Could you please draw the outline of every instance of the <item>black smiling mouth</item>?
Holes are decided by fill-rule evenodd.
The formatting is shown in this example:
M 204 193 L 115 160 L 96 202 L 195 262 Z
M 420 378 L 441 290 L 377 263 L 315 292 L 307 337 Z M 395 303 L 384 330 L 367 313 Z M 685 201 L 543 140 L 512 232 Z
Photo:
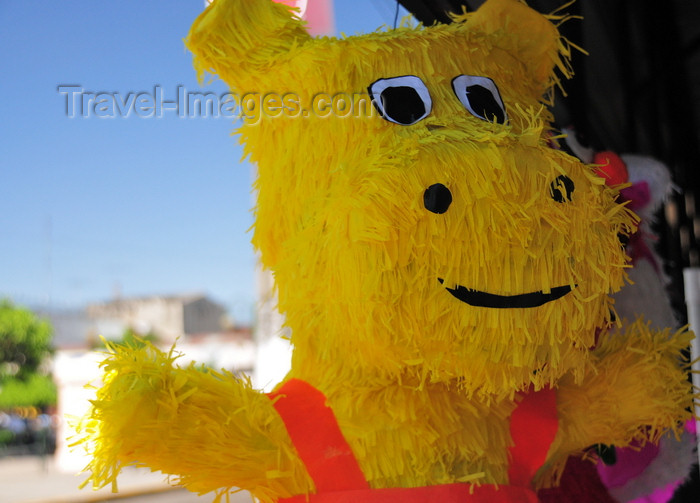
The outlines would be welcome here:
M 459 285 L 454 289 L 446 287 L 447 291 L 459 300 L 463 302 L 476 307 L 497 308 L 530 308 L 537 307 L 558 299 L 571 292 L 572 288 L 569 285 L 552 288 L 549 293 L 539 291 L 521 294 L 505 296 L 474 290 Z M 438 281 L 443 284 L 444 280 L 438 277 Z

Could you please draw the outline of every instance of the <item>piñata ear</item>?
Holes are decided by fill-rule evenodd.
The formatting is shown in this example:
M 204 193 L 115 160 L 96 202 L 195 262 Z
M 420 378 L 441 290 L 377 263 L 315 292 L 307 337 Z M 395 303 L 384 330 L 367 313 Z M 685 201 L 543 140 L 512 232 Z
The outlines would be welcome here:
M 545 16 L 532 9 L 519 0 L 488 0 L 468 18 L 467 26 L 472 30 L 481 31 L 496 41 L 497 45 L 506 50 L 525 64 L 530 71 L 535 81 L 540 84 L 543 91 L 551 84 L 554 66 L 563 67 L 559 52 L 562 47 L 558 30 Z
M 287 54 L 294 48 L 311 39 L 303 24 L 288 6 L 268 0 L 216 0 L 196 19 L 185 42 L 187 47 L 194 55 L 194 65 L 200 79 L 204 73 L 216 74 L 234 90 L 246 92 L 260 85 L 261 77 L 272 72 L 278 58 Z

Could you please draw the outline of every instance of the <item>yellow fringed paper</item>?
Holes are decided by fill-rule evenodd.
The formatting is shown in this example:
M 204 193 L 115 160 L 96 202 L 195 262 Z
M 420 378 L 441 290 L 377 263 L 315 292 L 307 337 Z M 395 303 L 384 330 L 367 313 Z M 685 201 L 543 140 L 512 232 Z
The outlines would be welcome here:
M 622 326 L 591 352 L 597 331 L 611 327 L 612 294 L 623 285 L 628 260 L 618 238 L 634 231 L 637 221 L 592 169 L 549 145 L 551 88 L 570 76 L 569 45 L 553 25 L 567 16 L 542 16 L 516 0 L 488 0 L 478 11 L 460 16 L 452 24 L 399 29 L 339 39 L 310 37 L 287 7 L 264 0 L 216 0 L 196 21 L 187 40 L 199 74 L 218 74 L 238 97 L 247 96 L 247 115 L 239 132 L 246 154 L 257 166 L 254 244 L 275 277 L 280 306 L 291 329 L 294 349 L 291 377 L 303 379 L 322 391 L 372 488 L 420 486 L 451 483 L 508 484 L 509 421 L 518 391 L 557 387 L 561 428 L 537 484 L 551 483 L 565 458 L 595 443 L 625 445 L 649 431 L 652 439 L 687 418 L 691 395 L 678 354 L 689 334 L 652 333 L 641 321 Z M 90 467 L 95 486 L 112 483 L 122 465 L 136 464 L 162 470 L 193 491 L 226 494 L 234 487 L 247 489 L 264 502 L 315 490 L 271 402 L 235 376 L 175 367 L 173 355 L 155 350 L 114 347 L 104 366 L 108 376 L 82 432 L 95 457 Z M 431 100 L 429 113 L 411 126 L 386 121 L 370 103 L 367 88 L 379 80 L 403 76 L 419 79 Z M 501 123 L 469 113 L 453 89 L 453 79 L 462 76 L 492 79 L 505 110 Z M 548 299 L 540 305 L 507 308 L 472 305 L 449 290 L 500 299 L 532 294 Z M 424 197 L 429 187 L 439 184 L 451 195 L 445 211 L 432 211 Z
M 193 364 L 180 369 L 176 364 L 177 355 L 172 351 L 165 353 L 152 346 L 134 347 L 109 345 L 110 355 L 102 364 L 105 373 L 104 384 L 98 391 L 92 414 L 78 426 L 82 442 L 94 446 L 90 480 L 96 488 L 115 483 L 118 472 L 126 465 L 148 466 L 176 476 L 174 481 L 197 493 L 218 492 L 220 496 L 232 490 L 245 489 L 253 492 L 264 501 L 273 501 L 273 496 L 290 496 L 313 487 L 287 436 L 284 426 L 267 397 L 251 389 L 249 382 L 225 372 L 219 373 L 197 367 Z

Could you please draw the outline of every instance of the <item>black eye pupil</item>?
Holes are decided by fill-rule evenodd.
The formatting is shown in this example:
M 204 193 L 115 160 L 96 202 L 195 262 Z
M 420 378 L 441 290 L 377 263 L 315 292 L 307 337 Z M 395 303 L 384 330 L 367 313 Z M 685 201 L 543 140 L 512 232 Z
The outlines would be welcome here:
M 424 206 L 429 211 L 438 214 L 442 214 L 446 212 L 452 201 L 452 195 L 449 189 L 442 184 L 437 183 L 430 186 L 424 193 Z
M 505 124 L 505 115 L 501 107 L 494 97 L 491 91 L 485 87 L 480 85 L 472 85 L 466 87 L 467 98 L 473 111 L 483 119 L 495 122 L 501 124 Z
M 397 86 L 393 87 L 389 87 L 381 92 L 380 98 L 382 103 L 384 114 L 400 124 L 410 125 L 416 122 L 425 115 L 426 111 L 425 104 L 415 89 L 407 86 Z
M 562 203 L 570 201 L 575 188 L 574 183 L 570 178 L 564 175 L 559 175 L 550 185 L 550 193 L 552 198 L 558 203 Z

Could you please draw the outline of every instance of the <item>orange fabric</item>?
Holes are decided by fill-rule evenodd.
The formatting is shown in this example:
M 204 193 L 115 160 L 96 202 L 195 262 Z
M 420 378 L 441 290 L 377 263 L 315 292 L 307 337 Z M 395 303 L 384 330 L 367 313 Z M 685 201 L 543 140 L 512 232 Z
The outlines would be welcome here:
M 550 389 L 524 394 L 512 414 L 510 430 L 514 445 L 511 449 L 510 485 L 504 486 L 489 485 L 477 486 L 467 483 L 461 483 L 412 488 L 371 489 L 337 423 L 334 413 L 326 404 L 326 398 L 322 393 L 304 381 L 291 379 L 275 392 L 269 395 L 284 422 L 292 440 L 316 487 L 316 494 L 300 495 L 279 500 L 279 503 L 507 503 L 539 503 L 537 495 L 531 488 L 532 477 L 543 464 L 558 427 L 556 408 L 556 392 Z
M 326 404 L 326 398 L 322 393 L 304 381 L 297 379 L 290 379 L 278 390 L 268 395 L 274 402 L 274 406 L 281 417 L 301 459 L 304 463 L 315 485 L 317 493 L 370 488 L 351 450 L 338 426 L 335 416 L 332 411 Z
M 520 487 L 486 485 L 479 487 L 464 483 L 412 488 L 402 488 L 370 489 L 358 491 L 346 491 L 308 495 L 302 495 L 279 500 L 279 503 L 538 503 L 537 496 L 532 490 Z
M 558 422 L 556 404 L 556 392 L 552 389 L 546 389 L 536 392 L 532 392 L 522 395 L 522 399 L 512 414 L 510 424 L 510 431 L 513 445 L 510 449 L 511 457 L 511 465 L 509 469 L 509 484 L 518 486 L 529 487 L 533 478 L 539 468 L 544 464 L 549 449 L 558 430 Z

